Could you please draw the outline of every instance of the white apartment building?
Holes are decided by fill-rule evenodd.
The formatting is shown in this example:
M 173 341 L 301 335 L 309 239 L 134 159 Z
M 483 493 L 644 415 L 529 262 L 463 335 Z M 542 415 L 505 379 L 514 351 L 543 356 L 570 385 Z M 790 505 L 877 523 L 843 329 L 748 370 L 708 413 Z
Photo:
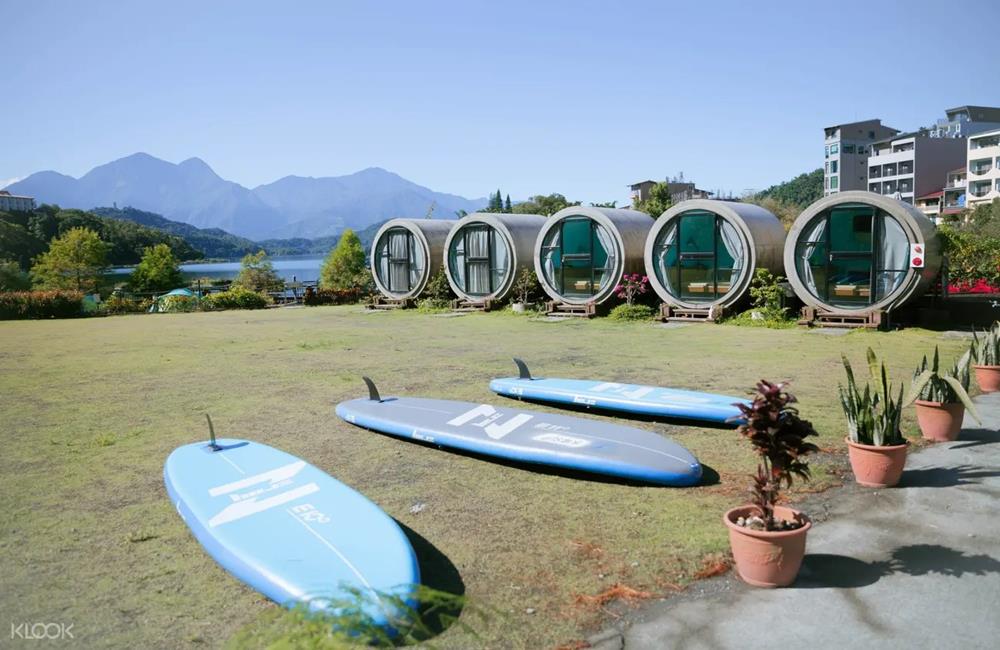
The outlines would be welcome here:
M 899 134 L 898 130 L 881 124 L 880 119 L 868 120 L 831 126 L 824 129 L 825 148 L 824 155 L 824 195 L 842 191 L 867 189 L 867 164 L 871 146 L 875 142 Z
M 35 200 L 31 197 L 13 195 L 9 192 L 4 190 L 0 190 L 0 211 L 29 211 L 35 209 Z
M 873 192 L 894 197 L 912 204 L 915 197 L 921 197 L 942 189 L 942 185 L 949 170 L 954 170 L 966 161 L 966 139 L 953 137 L 931 137 L 928 129 L 899 135 L 872 144 L 872 155 L 867 160 L 868 170 L 867 190 Z
M 948 172 L 946 179 L 942 199 L 941 212 L 943 215 L 959 213 L 966 208 L 966 193 L 967 179 L 966 168 L 964 167 Z
M 1000 197 L 1000 127 L 998 129 L 979 133 L 968 138 L 967 161 L 966 167 L 967 177 L 966 203 L 968 208 L 973 208 L 977 205 L 990 202 Z
M 1000 108 L 996 107 L 972 106 L 962 106 L 945 110 L 946 118 L 938 120 L 930 130 L 931 137 L 938 138 L 967 138 L 985 131 L 992 131 L 1000 128 Z

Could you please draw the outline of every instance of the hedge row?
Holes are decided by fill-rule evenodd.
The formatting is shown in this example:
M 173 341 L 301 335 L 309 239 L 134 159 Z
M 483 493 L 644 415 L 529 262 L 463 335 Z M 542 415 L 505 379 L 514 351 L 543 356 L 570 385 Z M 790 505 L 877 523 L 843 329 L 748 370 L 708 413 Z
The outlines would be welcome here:
M 52 290 L 44 291 L 0 292 L 0 320 L 57 318 L 69 318 L 82 315 L 84 294 L 77 291 Z
M 325 289 L 315 290 L 308 288 L 304 296 L 304 304 L 308 306 L 351 304 L 356 303 L 367 297 L 367 293 L 360 288 L 340 289 Z

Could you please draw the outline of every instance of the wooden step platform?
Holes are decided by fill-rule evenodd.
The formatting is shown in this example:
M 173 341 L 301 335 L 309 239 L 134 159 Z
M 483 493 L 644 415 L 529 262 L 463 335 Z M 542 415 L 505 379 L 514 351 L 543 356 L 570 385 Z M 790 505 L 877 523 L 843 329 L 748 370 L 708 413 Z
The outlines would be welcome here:
M 481 301 L 471 301 L 463 299 L 458 299 L 451 301 L 452 311 L 461 312 L 487 312 L 491 311 L 495 308 L 495 304 L 493 300 L 488 299 Z
M 383 310 L 406 309 L 412 308 L 416 306 L 416 302 L 413 298 L 397 299 L 388 298 L 379 294 L 373 299 L 372 303 L 368 305 L 368 308 L 374 310 Z
M 724 311 L 721 305 L 713 305 L 703 308 L 683 308 L 677 307 L 663 303 L 660 307 L 660 319 L 665 322 L 673 321 L 676 322 L 699 322 L 710 323 L 722 318 Z
M 804 306 L 801 311 L 800 319 L 796 322 L 800 325 L 837 328 L 860 328 L 879 329 L 887 324 L 887 315 L 882 309 L 847 315 L 830 313 L 818 308 L 810 306 Z
M 545 303 L 545 313 L 547 316 L 560 317 L 571 317 L 592 318 L 597 315 L 597 306 L 593 303 L 588 303 L 583 305 L 566 303 L 558 301 L 549 301 Z

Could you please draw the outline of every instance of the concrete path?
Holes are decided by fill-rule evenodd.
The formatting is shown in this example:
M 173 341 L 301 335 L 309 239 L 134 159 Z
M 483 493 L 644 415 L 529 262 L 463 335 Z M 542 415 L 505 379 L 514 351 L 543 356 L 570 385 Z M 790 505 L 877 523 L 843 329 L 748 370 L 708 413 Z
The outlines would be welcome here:
M 1000 393 L 976 398 L 984 422 L 981 427 L 968 417 L 958 441 L 939 444 L 910 455 L 901 486 L 887 490 L 847 489 L 830 503 L 829 516 L 810 531 L 803 569 L 793 587 L 771 590 L 750 588 L 732 575 L 698 585 L 691 593 L 656 603 L 636 613 L 624 630 L 609 630 L 591 641 L 593 648 L 630 650 L 688 648 L 854 648 L 945 649 L 1000 648 Z

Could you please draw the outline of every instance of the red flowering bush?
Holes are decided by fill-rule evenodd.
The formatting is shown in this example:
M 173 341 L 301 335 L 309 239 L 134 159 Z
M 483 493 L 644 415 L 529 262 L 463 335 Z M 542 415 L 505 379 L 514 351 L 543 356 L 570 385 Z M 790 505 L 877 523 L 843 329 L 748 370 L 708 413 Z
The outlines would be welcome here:
M 624 274 L 620 283 L 615 287 L 615 291 L 618 298 L 623 299 L 627 305 L 632 306 L 638 296 L 644 294 L 648 289 L 648 276 L 641 276 L 636 273 L 634 274 Z

